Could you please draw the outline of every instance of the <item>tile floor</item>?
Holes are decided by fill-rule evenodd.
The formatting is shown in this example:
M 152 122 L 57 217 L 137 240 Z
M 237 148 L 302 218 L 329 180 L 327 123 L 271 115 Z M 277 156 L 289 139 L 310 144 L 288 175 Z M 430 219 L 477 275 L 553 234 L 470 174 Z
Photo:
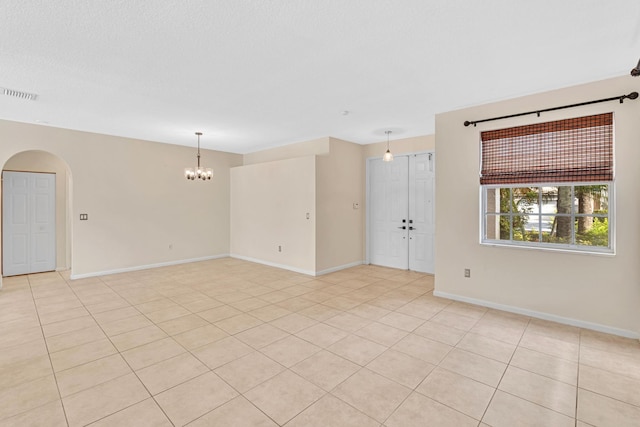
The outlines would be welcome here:
M 68 280 L 68 273 L 49 273 L 5 279 L 0 298 L 0 426 L 185 426 L 372 426 L 401 427 L 424 426 L 640 426 L 640 342 L 433 297 L 433 276 L 370 266 L 357 267 L 315 278 L 229 258 L 211 261 L 73 281 Z

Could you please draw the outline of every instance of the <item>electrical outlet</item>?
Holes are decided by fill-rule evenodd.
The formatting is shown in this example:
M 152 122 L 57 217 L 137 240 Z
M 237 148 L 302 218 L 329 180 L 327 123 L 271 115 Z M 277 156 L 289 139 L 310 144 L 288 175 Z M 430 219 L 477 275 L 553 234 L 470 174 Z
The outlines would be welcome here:
M 470 278 L 471 274 L 471 270 L 467 268 L 468 269 L 464 269 L 464 277 L 466 278 Z
M 282 252 L 282 247 L 280 244 L 278 247 L 278 252 Z
M 85 214 L 80 214 L 80 220 L 88 220 L 88 214 L 84 213 Z
M 169 244 L 168 248 L 169 246 L 169 250 L 172 250 L 173 248 L 173 244 Z

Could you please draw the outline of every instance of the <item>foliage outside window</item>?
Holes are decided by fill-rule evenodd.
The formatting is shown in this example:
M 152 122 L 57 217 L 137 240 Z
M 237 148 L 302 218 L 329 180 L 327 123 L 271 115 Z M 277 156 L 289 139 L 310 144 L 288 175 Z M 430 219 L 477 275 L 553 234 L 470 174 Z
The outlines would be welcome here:
M 541 185 L 500 187 L 488 186 L 484 188 L 484 242 L 510 243 L 518 245 L 586 250 L 598 252 L 607 252 L 611 251 L 610 219 L 611 187 L 609 183 L 589 183 L 585 185 Z
M 597 115 L 497 130 L 482 132 L 482 161 L 480 181 L 482 188 L 482 242 L 597 252 L 613 252 L 613 228 L 611 208 L 613 204 L 613 114 L 607 113 Z

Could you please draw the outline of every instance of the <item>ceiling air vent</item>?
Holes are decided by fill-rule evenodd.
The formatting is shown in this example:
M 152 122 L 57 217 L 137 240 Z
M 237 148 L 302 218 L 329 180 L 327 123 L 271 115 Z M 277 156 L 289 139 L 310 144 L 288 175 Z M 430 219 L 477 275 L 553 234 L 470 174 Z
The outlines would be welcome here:
M 1 88 L 0 86 L 0 94 L 18 98 L 21 99 L 34 101 L 37 99 L 38 95 L 36 94 L 24 92 L 6 88 Z

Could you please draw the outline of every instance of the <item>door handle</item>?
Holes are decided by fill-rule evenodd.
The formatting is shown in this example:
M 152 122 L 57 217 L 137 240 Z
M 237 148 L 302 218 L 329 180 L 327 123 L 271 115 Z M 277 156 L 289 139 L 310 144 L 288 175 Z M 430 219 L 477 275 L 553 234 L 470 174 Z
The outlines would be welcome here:
M 403 229 L 403 230 L 406 229 L 406 226 L 400 226 L 396 228 Z

